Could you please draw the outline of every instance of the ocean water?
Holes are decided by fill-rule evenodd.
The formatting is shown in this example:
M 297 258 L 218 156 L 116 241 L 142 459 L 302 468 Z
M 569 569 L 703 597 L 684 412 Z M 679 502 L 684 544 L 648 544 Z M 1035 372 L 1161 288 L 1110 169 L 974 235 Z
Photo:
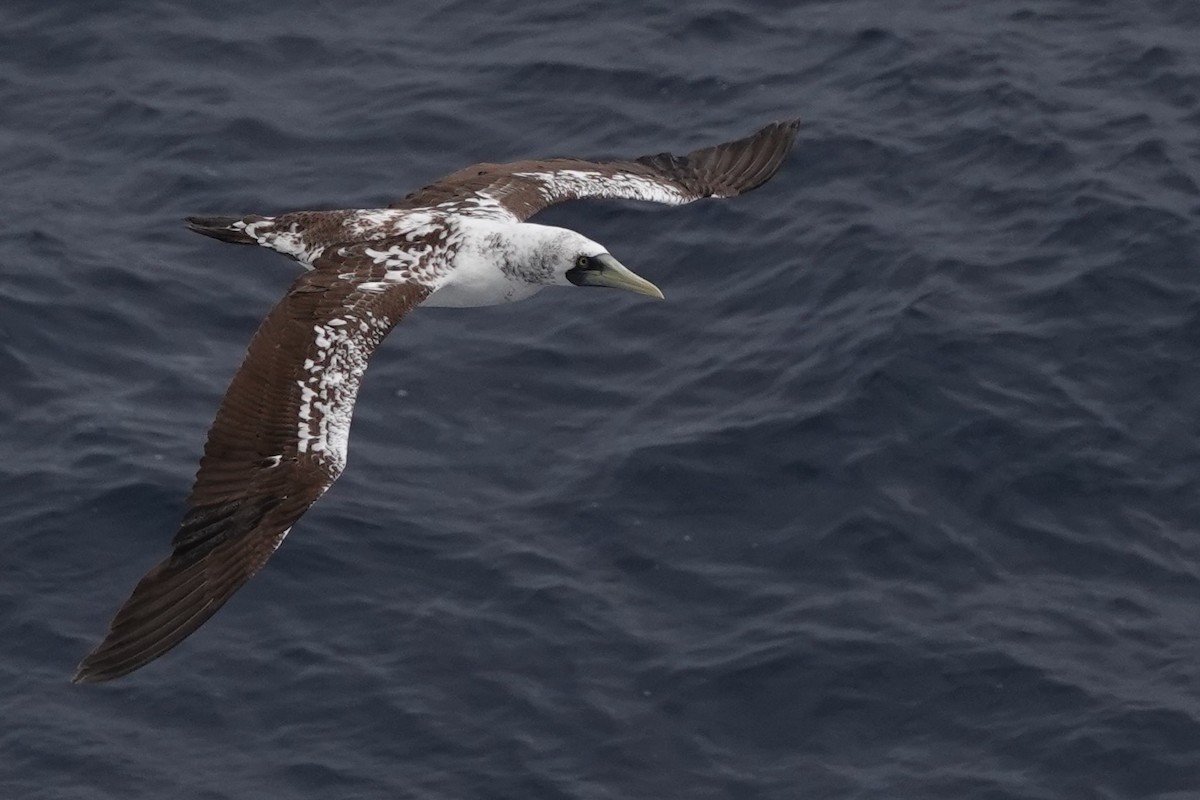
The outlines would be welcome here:
M 997 2 L 777 1 L 474 3 L 7 2 L 0 11 L 0 798 L 479 798 L 613 800 L 631 798 L 1200 798 L 1200 6 L 1190 0 Z M 549 290 L 518 306 L 413 313 L 376 354 L 357 407 L 346 474 L 297 526 L 269 565 L 202 629 L 166 657 L 111 685 L 71 686 L 69 677 L 140 575 L 167 552 L 214 410 L 258 322 L 294 277 L 295 266 L 270 252 L 230 247 L 187 232 L 183 215 L 381 205 L 467 163 L 549 155 L 628 156 L 711 145 L 792 115 L 805 121 L 792 157 L 773 181 L 746 197 L 669 209 L 623 202 L 561 205 L 538 220 L 583 231 L 664 289 L 665 304 L 617 292 Z

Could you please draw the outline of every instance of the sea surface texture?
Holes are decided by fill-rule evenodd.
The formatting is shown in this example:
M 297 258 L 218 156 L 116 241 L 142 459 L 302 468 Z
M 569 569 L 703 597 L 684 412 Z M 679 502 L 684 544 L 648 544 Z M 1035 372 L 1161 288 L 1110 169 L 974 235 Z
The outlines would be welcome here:
M 412 798 L 416 800 L 1017 799 L 1200 798 L 1200 4 L 1193 0 L 544 2 L 8 2 L 0 23 L 0 798 L 48 800 Z M 515 306 L 414 312 L 377 351 L 358 402 L 346 474 L 295 527 L 275 558 L 205 626 L 164 658 L 110 685 L 73 686 L 69 678 L 140 576 L 169 551 L 212 416 L 256 326 L 297 274 L 297 265 L 267 250 L 233 247 L 187 232 L 184 215 L 380 206 L 470 163 L 555 155 L 604 157 L 690 151 L 796 115 L 804 121 L 793 154 L 772 182 L 740 198 L 672 208 L 623 201 L 557 206 L 537 220 L 580 230 L 664 289 L 666 303 L 612 290 L 553 289 Z

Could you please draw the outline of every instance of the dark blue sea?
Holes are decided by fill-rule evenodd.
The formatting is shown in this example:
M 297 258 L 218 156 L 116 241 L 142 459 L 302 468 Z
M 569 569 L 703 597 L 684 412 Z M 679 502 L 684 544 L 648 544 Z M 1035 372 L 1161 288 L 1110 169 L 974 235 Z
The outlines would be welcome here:
M 0 799 L 363 798 L 554 800 L 1200 798 L 1200 5 L 1193 0 L 576 2 L 6 2 L 0 17 Z M 110 685 L 72 686 L 70 676 L 140 576 L 168 552 L 213 414 L 255 328 L 298 271 L 274 252 L 228 246 L 187 232 L 182 216 L 379 206 L 469 163 L 554 155 L 617 157 L 706 147 L 795 115 L 804 121 L 793 154 L 773 181 L 741 198 L 676 207 L 594 202 L 558 206 L 537 220 L 582 231 L 665 290 L 665 304 L 620 292 L 549 290 L 517 306 L 414 312 L 376 353 L 358 402 L 346 474 L 298 524 L 268 567 L 197 633 L 159 661 Z

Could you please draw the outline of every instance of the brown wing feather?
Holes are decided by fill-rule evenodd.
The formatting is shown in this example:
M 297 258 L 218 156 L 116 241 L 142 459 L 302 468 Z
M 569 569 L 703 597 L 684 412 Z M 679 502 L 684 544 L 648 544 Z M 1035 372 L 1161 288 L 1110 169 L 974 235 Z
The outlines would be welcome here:
M 460 213 L 487 215 L 498 213 L 524 220 L 554 203 L 591 197 L 635 199 L 680 204 L 706 197 L 731 197 L 757 188 L 776 173 L 793 144 L 799 120 L 776 122 L 745 138 L 702 149 L 680 156 L 667 153 L 645 156 L 629 161 L 594 162 L 574 159 L 548 159 L 499 164 L 478 164 L 458 171 L 393 203 L 391 208 L 406 209 L 453 204 Z
M 367 358 L 394 325 L 429 294 L 428 288 L 415 284 L 393 284 L 381 291 L 376 283 L 364 291 L 362 284 L 382 280 L 384 269 L 358 247 L 317 261 L 317 269 L 301 276 L 265 319 L 249 345 L 247 357 L 231 382 L 212 426 L 182 524 L 174 537 L 172 554 L 144 576 L 113 620 L 107 637 L 79 664 L 75 682 L 97 682 L 119 677 L 162 655 L 198 628 L 265 564 L 296 520 L 316 501 L 341 473 L 346 453 L 334 441 L 334 413 L 347 425 Z M 340 370 L 339 381 L 321 384 L 320 373 L 309 366 Z

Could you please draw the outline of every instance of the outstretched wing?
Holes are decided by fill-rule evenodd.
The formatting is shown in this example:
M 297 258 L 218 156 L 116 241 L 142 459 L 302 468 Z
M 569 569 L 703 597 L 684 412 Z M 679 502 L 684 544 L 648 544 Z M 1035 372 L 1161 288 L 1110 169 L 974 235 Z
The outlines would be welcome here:
M 348 430 L 360 380 L 372 352 L 397 322 L 431 292 L 419 283 L 381 283 L 387 268 L 360 245 L 318 259 L 315 270 L 299 276 L 283 300 L 274 307 L 251 340 L 246 358 L 229 386 L 210 432 L 182 524 L 174 537 L 172 553 L 141 580 L 113 620 L 108 636 L 79 664 L 75 682 L 102 682 L 131 672 L 173 648 L 216 612 L 230 596 L 264 565 L 295 522 L 339 476 L 345 464 Z
M 731 197 L 757 188 L 776 173 L 793 144 L 799 120 L 772 123 L 749 137 L 677 156 L 667 153 L 645 156 L 629 161 L 594 162 L 572 159 L 548 159 L 499 164 L 479 164 L 460 170 L 390 205 L 396 209 L 431 207 L 451 208 L 458 213 L 520 222 L 553 204 L 575 199 L 592 198 L 630 199 L 681 205 L 704 197 Z

